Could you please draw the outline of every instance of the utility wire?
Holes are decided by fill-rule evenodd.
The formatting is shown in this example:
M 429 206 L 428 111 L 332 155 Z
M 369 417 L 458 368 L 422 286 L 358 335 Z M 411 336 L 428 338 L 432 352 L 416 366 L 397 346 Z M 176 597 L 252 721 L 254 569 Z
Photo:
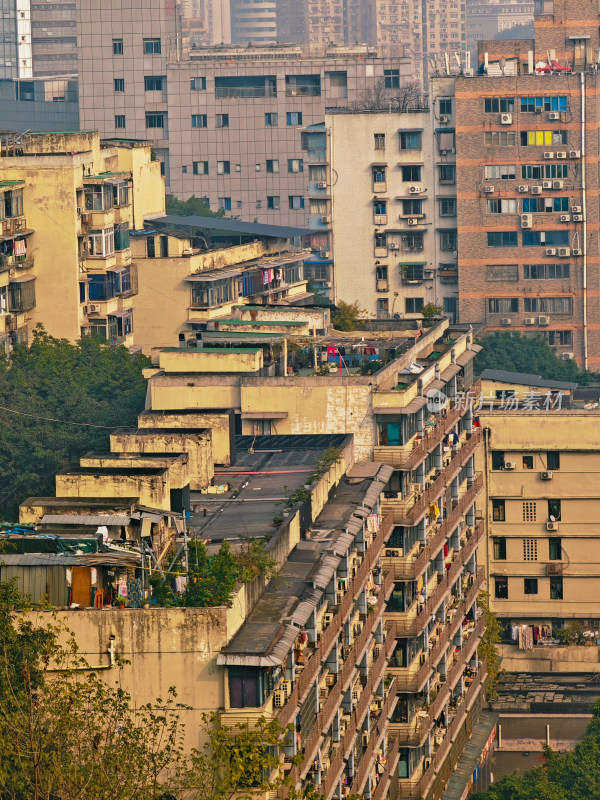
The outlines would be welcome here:
M 13 409 L 0 405 L 0 409 L 16 414 L 47 421 L 57 422 L 63 424 L 68 424 L 78 426 L 89 427 L 102 429 L 113 430 L 123 426 L 122 425 L 106 426 L 83 422 L 78 422 L 53 418 L 44 417 L 37 414 L 32 414 Z

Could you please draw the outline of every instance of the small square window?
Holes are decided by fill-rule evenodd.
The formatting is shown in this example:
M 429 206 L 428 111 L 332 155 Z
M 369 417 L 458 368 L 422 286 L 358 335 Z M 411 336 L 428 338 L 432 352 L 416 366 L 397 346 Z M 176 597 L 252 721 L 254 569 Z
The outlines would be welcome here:
M 207 114 L 193 114 L 192 117 L 192 128 L 207 128 Z
M 496 599 L 508 599 L 508 579 L 505 577 L 495 577 L 494 582 L 494 595 Z
M 493 499 L 492 503 L 493 521 L 498 522 L 502 521 L 503 523 L 505 520 L 505 499 Z
M 279 173 L 279 159 L 268 159 L 266 162 L 266 173 Z
M 265 126 L 269 126 L 273 127 L 278 126 L 278 113 L 271 112 L 267 112 L 265 115 Z
M 550 600 L 563 600 L 563 577 L 550 577 Z
M 288 126 L 295 126 L 302 125 L 302 112 L 286 112 L 286 121 Z
M 537 539 L 533 538 L 527 538 L 523 540 L 523 561 L 537 561 L 538 557 L 537 550 Z
M 548 499 L 548 518 L 554 521 L 561 521 L 561 499 Z
M 115 128 L 118 129 L 125 129 L 126 127 L 126 119 L 125 115 L 115 115 Z
M 303 159 L 288 159 L 288 173 L 300 173 L 304 171 L 304 164 Z
M 524 578 L 524 593 L 527 595 L 534 595 L 538 594 L 538 579 L 534 578 Z
M 209 175 L 209 161 L 194 161 L 193 164 L 193 174 L 198 175 Z
M 165 113 L 146 113 L 146 128 L 163 129 L 165 126 Z
M 546 453 L 547 470 L 549 471 L 560 470 L 560 451 L 550 451 Z
M 144 54 L 161 54 L 161 42 L 160 38 L 148 38 L 143 40 L 143 50 Z
M 492 470 L 503 470 L 505 467 L 505 455 L 504 451 L 492 451 Z
M 535 522 L 537 515 L 537 503 L 534 501 L 524 501 L 522 509 L 522 517 L 523 521 L 528 522 Z
M 494 537 L 493 541 L 494 559 L 497 560 L 506 560 L 507 556 L 506 542 L 506 538 L 502 537 Z
M 562 541 L 560 537 L 549 537 L 549 560 L 562 560 Z
M 190 81 L 190 86 L 191 90 L 196 91 L 206 90 L 206 77 L 193 77 Z
M 304 209 L 305 204 L 304 203 L 304 197 L 300 196 L 289 196 L 289 210 L 299 210 Z
M 114 39 L 112 40 L 113 44 L 113 55 L 123 55 L 123 39 Z
M 379 151 L 385 150 L 385 134 L 381 133 L 374 133 L 374 149 Z
M 221 175 L 226 174 L 230 174 L 230 161 L 217 161 L 217 174 Z
M 163 76 L 146 76 L 144 79 L 144 85 L 145 91 L 163 91 Z
M 530 470 L 532 470 L 534 466 L 534 459 L 533 455 L 526 455 L 522 457 L 523 469 Z
M 267 208 L 273 210 L 279 210 L 280 206 L 280 196 L 267 196 Z
M 216 128 L 224 128 L 229 127 L 229 114 L 216 114 L 216 122 L 215 124 Z
M 114 81 L 114 91 L 120 93 L 125 91 L 125 86 L 124 79 L 122 78 L 115 78 Z
M 231 211 L 231 198 L 229 197 L 220 197 L 219 199 L 218 197 L 219 208 L 224 210 L 225 211 Z

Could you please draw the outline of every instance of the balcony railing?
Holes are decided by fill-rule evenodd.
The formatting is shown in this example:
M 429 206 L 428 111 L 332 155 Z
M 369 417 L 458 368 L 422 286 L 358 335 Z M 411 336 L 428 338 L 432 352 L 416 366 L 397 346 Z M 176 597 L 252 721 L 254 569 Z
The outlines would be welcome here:
M 27 230 L 26 217 L 15 217 L 13 218 L 5 219 L 1 221 L 3 235 L 9 235 L 21 232 Z
M 380 777 L 374 792 L 372 792 L 372 800 L 384 800 L 387 794 L 391 778 L 395 773 L 400 753 L 400 737 L 396 736 L 391 739 L 386 755 L 386 764 L 384 772 Z
M 215 98 L 219 99 L 242 98 L 254 98 L 277 97 L 277 91 L 275 87 L 258 86 L 254 87 L 215 87 Z
M 286 97 L 321 96 L 321 87 L 313 85 L 294 85 L 286 88 Z
M 481 428 L 475 428 L 470 436 L 460 449 L 452 453 L 450 462 L 443 468 L 434 481 L 422 494 L 411 497 L 404 501 L 383 503 L 384 509 L 393 515 L 394 523 L 410 526 L 415 525 L 424 515 L 431 504 L 435 503 L 444 491 L 450 481 L 460 472 L 466 461 L 473 453 L 481 439 Z
M 414 443 L 412 449 L 402 447 L 378 446 L 374 447 L 374 459 L 403 470 L 412 470 L 438 445 L 442 442 L 445 436 L 456 424 L 465 413 L 466 409 L 463 403 L 456 404 L 449 410 L 446 417 L 442 417 L 433 428 L 426 429 L 422 438 Z M 469 388 L 473 396 L 477 396 L 481 389 L 481 383 L 478 381 Z
M 383 562 L 384 566 L 391 569 L 396 580 L 415 580 L 426 568 L 429 562 L 437 552 L 441 546 L 454 530 L 468 509 L 475 501 L 482 489 L 483 483 L 483 478 L 480 472 L 471 485 L 459 500 L 457 505 L 453 508 L 440 526 L 422 548 L 414 556 L 408 555 L 407 557 L 385 556 Z

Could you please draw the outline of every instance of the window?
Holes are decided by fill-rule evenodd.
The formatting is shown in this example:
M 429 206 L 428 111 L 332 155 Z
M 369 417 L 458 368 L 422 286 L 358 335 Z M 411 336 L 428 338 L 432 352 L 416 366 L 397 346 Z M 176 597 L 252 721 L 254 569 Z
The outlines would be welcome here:
M 423 252 L 424 248 L 424 233 L 421 232 L 417 233 L 412 233 L 403 234 L 401 238 L 402 250 L 404 252 Z
M 389 315 L 389 302 L 387 298 L 378 298 L 376 304 L 377 318 L 387 318 Z
M 376 233 L 374 239 L 375 237 L 375 248 L 387 248 L 387 237 L 385 233 Z
M 144 85 L 145 91 L 163 91 L 163 76 L 146 76 L 144 79 Z
M 516 165 L 488 165 L 484 167 L 484 179 L 489 180 L 507 180 L 516 179 Z
M 259 701 L 259 679 L 255 670 L 252 671 L 248 669 L 247 671 L 237 670 L 229 670 L 229 690 L 230 706 L 234 708 L 257 707 L 262 704 Z
M 489 147 L 512 147 L 516 146 L 516 132 L 512 131 L 486 131 L 484 134 L 484 146 Z
M 528 595 L 538 594 L 538 580 L 535 578 L 524 578 L 524 594 Z
M 190 86 L 191 90 L 195 91 L 199 91 L 206 90 L 206 77 L 193 77 L 190 81 Z
M 487 234 L 487 247 L 517 247 L 518 243 L 516 231 L 489 231 Z
M 520 97 L 520 108 L 521 112 L 552 111 L 567 111 L 567 96 L 541 97 L 537 97 Z
M 528 561 L 537 561 L 537 539 L 533 538 L 528 538 L 523 540 L 523 560 Z
M 484 113 L 499 113 L 514 112 L 514 97 L 492 97 L 490 98 L 484 98 Z
M 563 577 L 550 577 L 550 600 L 563 600 Z
M 192 116 L 192 128 L 207 128 L 207 114 L 196 114 Z
M 402 166 L 402 181 L 407 182 L 417 182 L 421 181 L 422 166 L 418 165 L 411 165 L 407 166 Z
M 568 314 L 573 314 L 573 301 L 572 297 L 535 297 L 531 298 L 527 297 L 524 300 L 524 312 L 541 313 Z
M 144 54 L 161 54 L 161 42 L 160 38 L 145 38 L 143 41 L 143 50 Z
M 569 197 L 530 197 L 528 198 L 523 198 L 522 205 L 523 212 L 536 213 L 569 212 Z
M 548 505 L 548 519 L 553 518 L 553 521 L 561 521 L 561 499 L 550 499 L 547 501 Z
M 165 126 L 165 113 L 146 113 L 146 127 L 153 129 L 163 129 Z
M 279 210 L 280 206 L 280 196 L 267 196 L 267 208 L 271 210 Z
M 560 537 L 549 537 L 549 560 L 562 560 L 562 541 Z
M 386 168 L 381 166 L 372 168 L 372 179 L 374 183 L 386 183 Z
M 376 280 L 388 280 L 388 267 L 385 265 L 381 265 L 376 268 Z
M 521 165 L 521 177 L 524 179 L 540 180 L 544 178 L 568 178 L 569 172 L 569 164 L 557 164 Z
M 495 314 L 518 313 L 518 298 L 488 298 L 488 309 L 489 313 Z
M 440 216 L 447 217 L 455 217 L 457 213 L 456 198 L 439 198 L 439 212 Z
M 562 331 L 558 330 L 553 331 L 547 331 L 543 332 L 545 337 L 547 340 L 549 345 L 554 346 L 572 346 L 573 343 L 572 330 L 566 330 Z
M 114 227 L 101 230 L 90 230 L 88 240 L 90 256 L 101 257 L 106 257 L 113 254 L 115 250 L 114 235 Z
M 565 246 L 569 245 L 569 230 L 539 231 L 530 231 L 523 231 L 523 235 L 522 240 L 523 246 L 538 246 L 542 245 Z
M 231 198 L 229 197 L 222 197 L 218 198 L 219 209 L 223 209 L 225 211 L 231 211 Z
M 421 216 L 423 212 L 423 201 L 419 199 L 414 199 L 402 200 L 402 216 Z
M 449 252 L 457 250 L 457 230 L 444 230 L 440 232 L 440 249 L 445 252 Z
M 445 98 L 439 100 L 439 113 L 443 115 L 452 115 L 452 99 Z
M 420 313 L 424 305 L 424 298 L 420 297 L 413 298 L 405 298 L 405 313 L 410 314 Z
M 266 161 L 266 173 L 279 173 L 279 159 L 271 159 Z
M 130 248 L 129 222 L 122 223 L 115 224 L 114 229 L 114 246 L 116 251 L 122 251 Z
M 383 216 L 387 214 L 387 205 L 386 201 L 380 200 L 375 202 L 373 207 L 374 211 L 374 215 Z
M 424 281 L 424 276 L 423 265 L 419 264 L 406 264 L 401 267 L 403 280 L 408 282 L 419 281 Z
M 229 127 L 229 114 L 217 114 L 216 117 L 215 128 L 224 128 Z
M 374 133 L 374 150 L 385 150 L 385 134 L 381 133 Z
M 486 270 L 486 281 L 506 281 L 513 282 L 518 281 L 518 265 L 487 265 Z
M 518 211 L 518 201 L 515 199 L 510 199 L 492 198 L 487 200 L 487 213 L 510 214 L 516 214 Z
M 125 86 L 124 79 L 122 78 L 115 78 L 114 81 L 114 91 L 117 93 L 121 93 L 125 91 Z
M 551 471 L 560 469 L 560 451 L 548 451 L 546 454 L 546 462 L 547 470 Z
M 113 49 L 113 55 L 123 55 L 123 39 L 112 39 Z
M 151 236 L 146 238 L 146 249 L 148 258 L 152 258 L 156 257 L 155 238 Z
M 286 112 L 286 124 L 289 126 L 293 126 L 302 125 L 302 112 Z
M 525 501 L 522 505 L 522 517 L 523 521 L 528 522 L 536 522 L 537 503 L 533 501 Z
M 505 455 L 504 451 L 492 451 L 491 455 L 492 459 L 492 470 L 503 470 L 505 467 Z
M 300 173 L 304 171 L 304 164 L 303 159 L 288 159 L 288 173 Z
M 505 577 L 494 577 L 494 595 L 496 599 L 508 599 L 508 579 Z
M 115 115 L 115 128 L 118 129 L 125 129 L 126 127 L 126 116 L 124 115 Z
M 267 112 L 265 115 L 265 126 L 274 127 L 278 126 L 278 113 L 271 112 Z
M 456 169 L 455 165 L 438 165 L 439 177 L 439 182 L 445 184 L 454 184 L 456 181 Z
M 193 161 L 193 174 L 198 175 L 209 175 L 209 161 Z
M 495 560 L 506 560 L 507 556 L 506 539 L 503 537 L 494 537 L 493 542 L 493 556 Z
M 505 500 L 501 499 L 492 500 L 492 511 L 493 521 L 499 522 L 501 521 L 505 521 Z
M 400 69 L 388 69 L 384 71 L 384 85 L 386 89 L 400 89 Z
M 411 132 L 400 132 L 400 150 L 421 150 L 421 131 L 413 131 Z
M 523 266 L 523 275 L 524 279 L 529 279 L 534 280 L 570 278 L 570 266 L 567 262 L 563 264 L 535 264 Z
M 534 459 L 533 455 L 523 455 L 522 460 L 523 470 L 533 470 L 534 464 Z
M 568 135 L 567 131 L 533 130 L 535 131 L 521 131 L 520 138 L 520 142 L 522 146 L 539 146 L 566 145 L 568 142 Z
M 93 184 L 84 186 L 84 206 L 86 211 L 107 211 L 113 208 L 114 202 L 114 196 L 113 187 L 109 184 Z
M 288 201 L 289 199 L 289 210 L 297 210 L 304 209 L 305 205 L 304 201 L 304 197 L 300 196 L 289 196 Z

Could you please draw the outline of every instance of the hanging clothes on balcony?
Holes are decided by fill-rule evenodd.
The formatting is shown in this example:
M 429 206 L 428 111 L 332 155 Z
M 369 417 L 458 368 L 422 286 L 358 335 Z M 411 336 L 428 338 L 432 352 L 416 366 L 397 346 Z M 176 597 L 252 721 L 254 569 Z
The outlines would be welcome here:
M 14 240 L 14 256 L 26 256 L 26 240 L 24 239 Z

